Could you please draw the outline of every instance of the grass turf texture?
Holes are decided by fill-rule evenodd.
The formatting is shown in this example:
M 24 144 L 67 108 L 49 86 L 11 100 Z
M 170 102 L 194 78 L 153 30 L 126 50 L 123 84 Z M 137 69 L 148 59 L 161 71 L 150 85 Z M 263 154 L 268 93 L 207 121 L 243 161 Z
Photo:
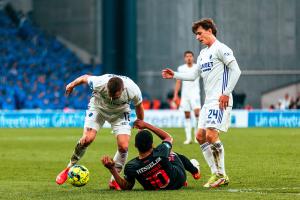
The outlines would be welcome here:
M 100 163 L 100 157 L 106 154 L 113 156 L 116 150 L 116 142 L 109 129 L 102 130 L 79 163 L 87 167 L 90 172 L 90 181 L 86 186 L 79 188 L 66 184 L 59 186 L 55 183 L 56 176 L 66 165 L 75 145 L 82 133 L 82 129 L 0 129 L 0 152 L 1 158 L 0 199 L 120 199 L 185 199 L 273 199 L 300 199 L 300 129 L 286 129 L 282 128 L 274 129 L 255 128 L 250 129 L 231 129 L 228 133 L 220 135 L 225 146 L 226 169 L 231 181 L 229 186 L 216 189 L 206 189 L 201 187 L 209 177 L 210 173 L 197 144 L 183 145 L 184 135 L 183 129 L 165 129 L 174 136 L 174 150 L 186 155 L 190 158 L 195 158 L 200 161 L 202 178 L 197 181 L 192 179 L 192 175 L 188 174 L 188 187 L 177 191 L 143 191 L 137 182 L 134 191 L 108 191 L 109 172 Z M 133 158 L 137 154 L 132 139 L 129 151 L 129 159 Z M 160 142 L 156 137 L 155 144 Z M 137 133 L 133 131 L 133 136 Z

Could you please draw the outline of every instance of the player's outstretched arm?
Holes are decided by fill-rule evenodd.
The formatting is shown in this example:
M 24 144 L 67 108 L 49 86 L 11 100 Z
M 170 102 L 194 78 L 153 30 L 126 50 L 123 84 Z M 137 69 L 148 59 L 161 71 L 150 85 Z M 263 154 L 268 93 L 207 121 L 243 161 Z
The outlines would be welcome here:
M 199 74 L 197 70 L 195 70 L 192 72 L 185 72 L 187 73 L 181 72 L 175 72 L 172 70 L 168 68 L 167 68 L 163 70 L 162 71 L 162 77 L 165 79 L 170 79 L 174 78 L 176 79 L 188 81 L 193 81 L 197 79 L 195 78 L 198 78 L 200 74 Z
M 66 92 L 65 90 L 66 95 L 67 95 L 71 94 L 74 88 L 75 87 L 84 83 L 88 83 L 88 77 L 91 75 L 83 75 L 77 78 L 66 86 Z
M 117 171 L 115 167 L 115 164 L 112 158 L 108 156 L 103 156 L 101 160 L 104 166 L 109 169 L 110 172 L 114 177 L 116 181 L 123 191 L 124 190 L 131 190 L 133 188 L 134 184 L 127 181 L 123 178 L 120 175 Z
M 163 140 L 172 143 L 173 139 L 168 133 L 163 130 L 156 127 L 150 124 L 145 122 L 142 120 L 137 119 L 134 123 L 134 127 L 141 129 L 145 129 L 145 128 L 150 130 Z

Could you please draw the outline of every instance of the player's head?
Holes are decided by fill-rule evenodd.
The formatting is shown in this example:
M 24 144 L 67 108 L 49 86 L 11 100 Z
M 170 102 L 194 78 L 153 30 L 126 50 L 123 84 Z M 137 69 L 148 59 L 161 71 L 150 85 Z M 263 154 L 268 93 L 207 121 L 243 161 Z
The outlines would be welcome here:
M 189 65 L 193 64 L 194 56 L 193 52 L 188 50 L 189 51 L 185 51 L 184 53 L 184 57 L 185 63 Z
M 195 35 L 196 35 L 196 39 L 205 45 L 209 45 L 210 44 L 212 39 L 216 37 L 217 31 L 216 25 L 215 24 L 213 20 L 209 18 L 205 18 L 193 23 L 192 30 Z
M 138 150 L 140 153 L 144 153 L 152 149 L 153 141 L 153 137 L 150 131 L 146 130 L 141 130 L 143 131 L 138 132 L 135 137 L 135 146 Z
M 107 85 L 109 96 L 113 99 L 118 99 L 121 95 L 124 89 L 124 85 L 122 79 L 118 77 L 113 77 L 111 78 L 110 78 Z

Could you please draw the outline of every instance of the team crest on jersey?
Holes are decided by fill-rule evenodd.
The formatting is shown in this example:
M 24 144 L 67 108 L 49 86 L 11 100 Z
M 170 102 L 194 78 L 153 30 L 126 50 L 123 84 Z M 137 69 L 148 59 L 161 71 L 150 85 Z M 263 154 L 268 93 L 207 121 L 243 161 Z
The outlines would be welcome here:
M 88 116 L 91 117 L 93 116 L 93 113 L 89 113 Z

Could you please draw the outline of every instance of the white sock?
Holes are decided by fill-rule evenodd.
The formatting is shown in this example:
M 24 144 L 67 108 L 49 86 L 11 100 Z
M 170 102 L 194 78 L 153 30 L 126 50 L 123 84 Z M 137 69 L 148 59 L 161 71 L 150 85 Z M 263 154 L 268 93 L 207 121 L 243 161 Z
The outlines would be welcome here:
M 207 163 L 211 170 L 212 175 L 213 174 L 217 172 L 217 169 L 215 164 L 214 159 L 211 148 L 210 149 L 210 145 L 207 141 L 206 143 L 200 145 L 202 152 Z
M 211 144 L 211 148 L 214 158 L 215 163 L 217 168 L 217 173 L 219 174 L 226 175 L 225 168 L 225 164 L 224 157 L 225 153 L 224 151 L 224 147 L 221 141 L 217 141 L 217 142 Z
M 115 163 L 115 167 L 117 170 L 119 174 L 122 170 L 126 162 L 128 155 L 128 151 L 124 153 L 120 152 L 119 153 L 118 149 L 113 159 Z M 111 176 L 111 181 L 115 179 L 113 178 L 115 177 Z
M 194 128 L 194 137 L 196 141 L 196 138 L 198 130 L 198 123 L 199 117 L 195 117 Z
M 189 118 L 185 118 L 185 129 L 186 139 L 187 141 L 191 141 L 191 133 L 192 129 L 191 124 L 191 119 Z

